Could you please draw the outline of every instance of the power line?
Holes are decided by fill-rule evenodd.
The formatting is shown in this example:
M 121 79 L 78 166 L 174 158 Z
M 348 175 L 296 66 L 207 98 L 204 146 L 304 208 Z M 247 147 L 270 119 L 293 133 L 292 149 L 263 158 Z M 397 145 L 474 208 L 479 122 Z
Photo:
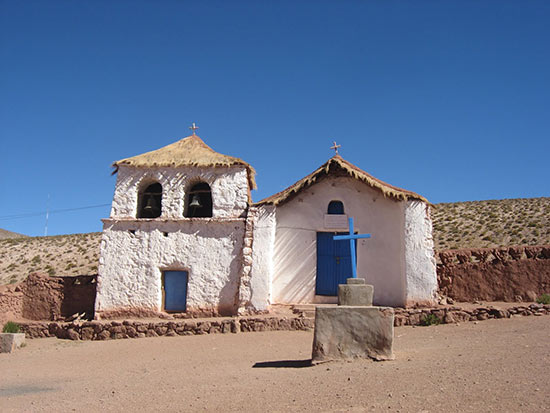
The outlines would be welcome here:
M 54 210 L 50 210 L 48 214 L 61 213 L 70 212 L 80 210 L 90 209 L 103 207 L 112 205 L 108 203 L 106 204 L 102 204 L 80 207 Z M 31 213 L 18 214 L 12 215 L 0 216 L 0 221 L 7 220 L 26 218 L 37 216 L 43 216 L 47 213 L 43 212 L 35 212 Z

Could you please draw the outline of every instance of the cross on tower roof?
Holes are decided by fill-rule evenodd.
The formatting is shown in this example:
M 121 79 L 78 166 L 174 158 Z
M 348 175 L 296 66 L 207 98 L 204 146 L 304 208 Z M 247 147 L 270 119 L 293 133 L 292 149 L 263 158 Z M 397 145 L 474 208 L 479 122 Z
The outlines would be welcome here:
M 196 133 L 195 133 L 197 129 L 199 129 L 198 125 L 197 127 L 195 123 L 196 122 L 193 122 L 191 127 L 188 128 L 191 130 L 192 130 L 192 135 L 196 135 Z
M 336 150 L 335 151 L 335 153 L 338 154 L 338 148 L 342 147 L 340 146 L 342 145 L 337 145 L 335 141 L 333 141 L 333 145 L 330 149 Z

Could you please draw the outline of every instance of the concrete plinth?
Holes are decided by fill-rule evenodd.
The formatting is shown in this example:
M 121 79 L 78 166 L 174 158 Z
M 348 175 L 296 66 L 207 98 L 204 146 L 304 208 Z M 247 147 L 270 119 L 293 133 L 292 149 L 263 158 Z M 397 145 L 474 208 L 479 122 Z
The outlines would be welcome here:
M 0 333 L 0 353 L 10 353 L 21 346 L 25 341 L 25 333 Z
M 361 278 L 347 278 L 347 284 L 342 284 L 338 285 L 338 305 L 343 306 L 372 306 L 374 289 L 372 285 L 365 284 L 365 280 Z
M 393 360 L 394 312 L 393 308 L 387 307 L 357 306 L 340 306 L 336 307 L 316 307 L 315 328 L 312 356 L 313 363 L 341 359 L 366 358 L 377 360 Z

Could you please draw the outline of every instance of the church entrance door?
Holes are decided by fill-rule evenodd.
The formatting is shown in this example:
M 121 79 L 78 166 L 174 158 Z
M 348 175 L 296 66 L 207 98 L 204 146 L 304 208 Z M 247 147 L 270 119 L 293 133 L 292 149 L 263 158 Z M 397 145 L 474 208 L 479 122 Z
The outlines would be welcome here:
M 333 235 L 347 235 L 347 233 L 327 232 L 317 232 L 317 263 L 316 286 L 316 295 L 333 296 L 337 295 L 338 284 L 346 284 L 347 278 L 352 277 L 350 242 L 333 241 Z
M 163 271 L 163 285 L 164 307 L 165 311 L 183 312 L 186 311 L 187 286 L 188 284 L 188 271 Z

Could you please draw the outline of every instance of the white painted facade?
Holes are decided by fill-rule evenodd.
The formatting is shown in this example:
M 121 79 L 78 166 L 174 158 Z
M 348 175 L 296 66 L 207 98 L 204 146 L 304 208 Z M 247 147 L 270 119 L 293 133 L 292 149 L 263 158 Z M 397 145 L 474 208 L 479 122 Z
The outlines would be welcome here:
M 230 218 L 243 216 L 248 207 L 248 197 L 249 189 L 246 168 L 242 167 L 226 167 L 206 168 L 188 167 L 170 168 L 166 167 L 148 168 L 147 169 L 121 165 L 119 167 L 110 217 L 114 219 L 136 218 L 138 202 L 138 190 L 154 182 L 160 183 L 163 189 L 162 210 L 161 218 L 172 219 L 181 219 L 184 215 L 184 207 L 185 195 L 192 185 L 200 181 L 209 184 L 211 188 L 213 201 L 213 218 Z
M 118 172 L 110 219 L 105 219 L 101 248 L 96 306 L 96 313 L 121 310 L 144 309 L 163 311 L 162 272 L 169 270 L 188 271 L 187 310 L 212 310 L 221 314 L 234 314 L 238 304 L 236 300 L 242 266 L 242 254 L 249 189 L 246 169 L 241 167 L 193 168 L 141 168 L 121 166 Z M 199 181 L 208 183 L 211 187 L 213 206 L 213 218 L 184 218 L 185 195 L 191 186 Z M 154 182 L 160 183 L 163 189 L 161 217 L 152 219 L 137 219 L 138 192 L 141 188 Z
M 430 303 L 433 299 L 438 288 L 436 270 L 436 262 L 434 252 L 434 246 L 432 234 L 432 223 L 429 211 L 429 207 L 426 203 L 416 200 L 410 200 L 406 202 L 405 213 L 405 270 L 406 290 L 407 292 L 405 305 L 412 305 L 418 303 Z
M 360 233 L 370 233 L 373 238 L 357 240 L 357 277 L 365 278 L 367 283 L 374 286 L 374 305 L 401 306 L 434 302 L 437 286 L 436 265 L 433 250 L 432 229 L 428 205 L 421 201 L 397 201 L 384 197 L 381 192 L 351 177 L 328 177 L 303 190 L 287 202 L 276 208 L 276 233 L 274 251 L 274 264 L 272 288 L 272 300 L 276 303 L 336 303 L 337 297 L 315 296 L 317 268 L 317 255 L 316 242 L 317 232 L 347 231 L 347 217 L 354 217 L 356 231 Z M 329 203 L 334 200 L 343 201 L 345 212 L 343 229 L 329 227 L 326 214 Z
M 336 302 L 336 297 L 315 296 L 315 290 L 317 267 L 317 253 L 316 246 L 317 232 L 347 231 L 347 219 L 342 229 L 326 228 L 325 223 L 325 216 L 330 201 L 337 200 L 343 202 L 346 216 L 354 217 L 356 231 L 360 233 L 370 233 L 373 238 L 357 240 L 357 274 L 375 287 L 374 301 L 376 305 L 401 306 L 406 300 L 404 241 L 405 202 L 397 202 L 383 196 L 381 192 L 351 177 L 328 177 L 302 191 L 292 199 L 276 208 L 276 236 L 274 258 L 273 301 L 279 303 L 295 303 Z
M 249 204 L 250 183 L 247 167 L 239 165 L 228 167 L 142 167 L 119 165 L 116 185 L 110 217 L 104 221 L 95 312 L 100 316 L 111 311 L 139 309 L 163 311 L 162 273 L 171 270 L 188 272 L 187 311 L 209 310 L 222 314 L 267 310 L 271 304 L 286 304 L 336 302 L 336 297 L 317 296 L 315 292 L 317 268 L 317 232 L 347 232 L 347 216 L 354 217 L 356 232 L 372 234 L 372 238 L 359 240 L 357 246 L 357 274 L 374 286 L 374 301 L 376 305 L 401 306 L 434 301 L 437 284 L 431 224 L 428 204 L 420 200 L 401 201 L 387 197 L 379 190 L 352 176 L 327 175 L 277 205 L 268 203 Z M 207 182 L 211 187 L 213 211 L 212 218 L 184 218 L 186 194 L 196 182 Z M 162 212 L 160 217 L 151 219 L 136 218 L 139 191 L 152 183 L 160 183 L 162 187 Z M 345 215 L 327 215 L 328 204 L 336 199 L 344 204 Z

